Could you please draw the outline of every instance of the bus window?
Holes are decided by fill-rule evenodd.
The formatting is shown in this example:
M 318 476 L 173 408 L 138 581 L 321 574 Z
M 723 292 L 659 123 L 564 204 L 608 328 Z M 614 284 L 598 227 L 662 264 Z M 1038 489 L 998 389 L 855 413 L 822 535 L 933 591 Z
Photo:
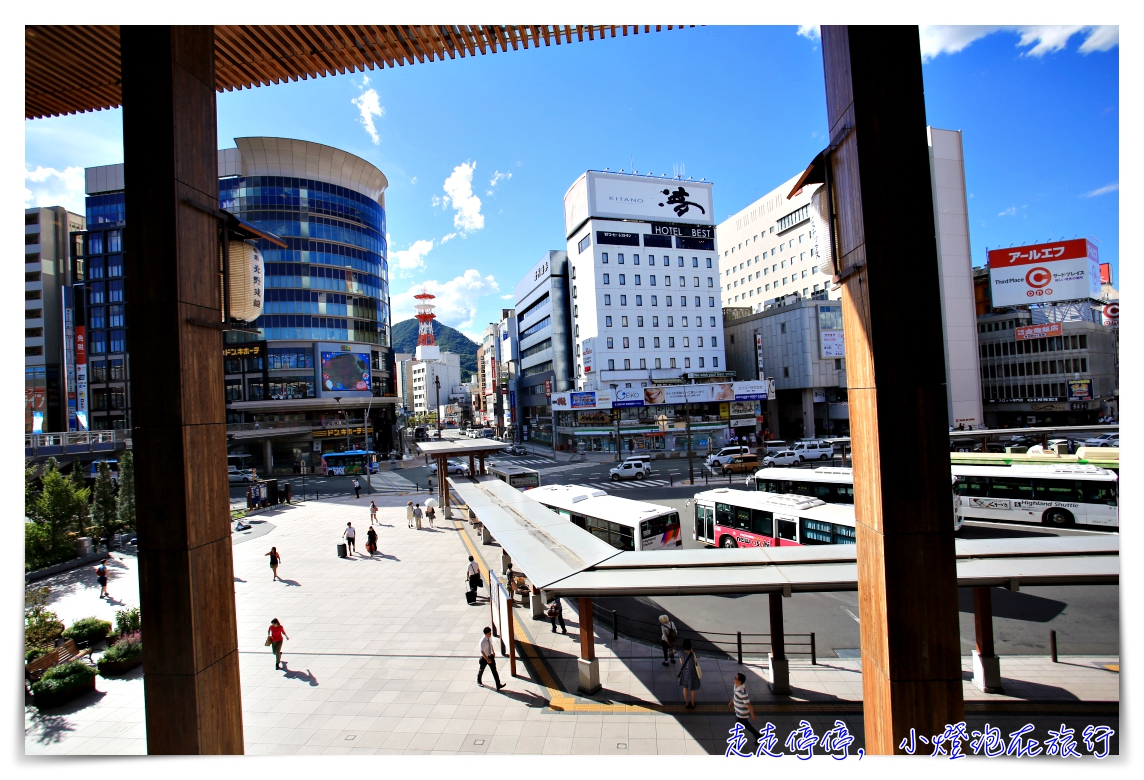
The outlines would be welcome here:
M 1032 500 L 1033 489 L 1031 480 L 1006 477 L 994 477 L 989 480 L 989 498 L 1001 498 L 1017 500 Z
M 797 527 L 795 522 L 786 520 L 779 519 L 777 522 L 778 528 L 778 537 L 785 540 L 796 541 Z
M 583 529 L 586 525 L 584 516 L 577 514 L 569 514 L 570 519 L 573 524 Z
M 836 485 L 836 502 L 841 503 L 854 504 L 854 489 L 852 484 L 850 485 Z
M 1109 482 L 1086 481 L 1079 482 L 1083 495 L 1083 501 L 1086 503 L 1097 504 L 1105 504 L 1111 506 L 1117 506 L 1117 487 L 1115 483 Z
M 1036 480 L 1034 484 L 1034 497 L 1038 500 L 1065 503 L 1080 502 L 1082 498 L 1082 492 L 1074 480 Z
M 760 480 L 756 482 L 757 490 L 761 492 L 776 493 L 780 493 L 782 488 L 781 483 L 772 479 L 770 480 Z
M 988 478 L 976 476 L 959 476 L 957 479 L 956 491 L 959 495 L 971 497 L 987 497 L 989 493 L 988 484 Z
M 751 511 L 749 508 L 735 507 L 734 530 L 751 531 Z
M 856 529 L 851 527 L 832 524 L 833 540 L 833 544 L 856 544 Z
M 716 519 L 716 523 L 721 526 L 728 527 L 732 526 L 732 509 L 730 505 L 723 503 L 716 503 L 715 507 Z
M 754 533 L 770 537 L 774 537 L 773 528 L 773 514 L 768 510 L 752 510 L 752 529 Z
M 814 483 L 803 482 L 799 481 L 785 481 L 784 484 L 785 489 L 784 492 L 789 494 L 805 496 L 815 496 Z
M 828 522 L 823 522 L 805 518 L 800 518 L 801 528 L 801 543 L 805 545 L 816 545 L 831 544 L 832 539 L 831 528 L 832 524 Z
M 640 524 L 641 530 L 641 538 L 646 539 L 650 537 L 655 537 L 662 536 L 666 531 L 669 524 L 669 520 L 668 516 L 664 516 L 644 521 Z
M 813 483 L 809 486 L 811 489 L 811 494 L 814 497 L 827 503 L 831 503 L 835 500 L 833 495 L 834 491 L 834 486 L 828 483 Z

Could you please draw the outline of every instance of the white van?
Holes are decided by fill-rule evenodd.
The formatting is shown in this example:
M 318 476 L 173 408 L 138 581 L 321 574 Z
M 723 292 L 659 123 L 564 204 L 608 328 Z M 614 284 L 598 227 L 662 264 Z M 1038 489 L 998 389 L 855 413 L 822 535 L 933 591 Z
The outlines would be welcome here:
M 728 462 L 732 456 L 751 454 L 750 448 L 742 445 L 728 446 L 708 456 L 704 463 L 709 467 L 718 470 Z
M 812 460 L 826 460 L 832 458 L 834 454 L 834 445 L 827 442 L 811 440 L 796 443 L 791 449 L 801 462 Z

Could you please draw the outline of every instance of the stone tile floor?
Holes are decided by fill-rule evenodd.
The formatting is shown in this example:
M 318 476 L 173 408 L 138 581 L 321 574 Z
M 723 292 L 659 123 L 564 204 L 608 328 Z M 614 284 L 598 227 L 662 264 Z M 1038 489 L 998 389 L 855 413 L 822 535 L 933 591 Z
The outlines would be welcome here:
M 685 712 L 672 670 L 660 666 L 660 650 L 620 639 L 598 626 L 596 643 L 604 692 L 591 698 L 575 695 L 578 622 L 574 604 L 565 604 L 569 636 L 551 634 L 547 621 L 533 621 L 525 607 L 515 609 L 521 652 L 517 678 L 510 677 L 508 658 L 497 663 L 506 688 L 500 692 L 475 684 L 480 629 L 490 621 L 487 601 L 468 607 L 463 596 L 466 558 L 470 547 L 499 569 L 500 548 L 482 546 L 466 525 L 410 530 L 405 523 L 405 497 L 379 497 L 379 555 L 337 559 L 335 549 L 347 521 L 354 521 L 361 546 L 369 523 L 368 500 L 347 497 L 280 508 L 262 516 L 276 526 L 264 536 L 234 546 L 234 561 L 246 753 L 251 755 L 396 753 L 659 754 L 724 754 L 731 718 L 726 706 L 736 663 L 705 658 L 699 710 Z M 96 692 L 44 714 L 25 706 L 25 754 L 144 754 L 143 679 L 139 669 L 121 679 L 98 679 Z M 804 719 L 820 735 L 842 719 L 862 745 L 861 679 L 856 659 L 822 659 L 820 665 L 791 661 L 792 697 L 772 697 L 766 690 L 764 663 L 749 660 L 745 667 L 760 722 L 772 721 L 781 740 Z M 1068 657 L 1058 665 L 1038 657 L 1007 657 L 1001 660 L 1006 696 L 987 696 L 966 682 L 967 720 L 972 727 L 986 716 L 973 710 L 974 701 L 1030 698 L 1069 701 L 1119 701 L 1119 675 L 1102 667 L 1118 658 Z M 84 568 L 44 581 L 53 591 L 53 608 L 67 621 L 93 614 L 110 620 L 116 608 L 138 604 L 135 558 L 114 552 L 110 590 L 117 603 L 100 600 L 92 572 Z M 276 616 L 287 629 L 284 670 L 277 671 L 263 642 L 268 621 Z M 1050 715 L 989 714 L 994 725 L 1036 723 L 1039 731 L 1058 725 Z M 282 556 L 281 581 L 273 582 L 265 554 L 275 544 Z M 1117 728 L 1117 715 L 1071 717 L 1070 726 L 1103 721 Z

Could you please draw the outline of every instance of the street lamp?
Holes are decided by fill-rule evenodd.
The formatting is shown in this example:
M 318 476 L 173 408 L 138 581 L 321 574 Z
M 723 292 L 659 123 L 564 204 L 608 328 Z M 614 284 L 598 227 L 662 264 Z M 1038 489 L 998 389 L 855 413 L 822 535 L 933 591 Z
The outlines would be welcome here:
M 440 438 L 442 429 L 441 420 L 441 415 L 440 392 L 441 385 L 439 376 L 435 374 L 434 379 L 434 383 L 436 390 L 437 420 L 438 434 L 438 438 Z

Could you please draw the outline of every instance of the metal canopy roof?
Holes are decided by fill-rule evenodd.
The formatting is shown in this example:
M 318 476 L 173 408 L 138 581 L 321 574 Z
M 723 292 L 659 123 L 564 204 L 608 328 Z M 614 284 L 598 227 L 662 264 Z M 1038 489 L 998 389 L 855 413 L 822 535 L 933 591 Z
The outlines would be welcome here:
M 480 440 L 445 440 L 429 442 L 418 442 L 417 446 L 422 453 L 433 456 L 446 456 L 457 455 L 464 456 L 485 454 L 498 451 L 511 446 L 511 444 L 494 440 L 484 439 Z
M 221 25 L 215 27 L 215 86 L 219 92 L 377 68 L 394 67 L 517 49 L 578 42 L 661 30 L 663 26 L 539 25 Z M 112 108 L 121 105 L 120 26 L 33 26 L 25 26 L 25 118 L 36 118 Z M 669 30 L 683 25 L 666 25 Z
M 521 492 L 490 476 L 477 479 L 449 479 L 450 484 L 535 586 L 562 597 L 693 595 L 728 593 L 857 591 L 856 545 L 795 546 L 771 548 L 698 549 L 645 552 L 620 552 L 529 497 L 530 491 Z M 1119 580 L 1119 536 L 1103 535 L 956 541 L 957 579 L 960 587 L 1080 584 L 1116 584 Z

